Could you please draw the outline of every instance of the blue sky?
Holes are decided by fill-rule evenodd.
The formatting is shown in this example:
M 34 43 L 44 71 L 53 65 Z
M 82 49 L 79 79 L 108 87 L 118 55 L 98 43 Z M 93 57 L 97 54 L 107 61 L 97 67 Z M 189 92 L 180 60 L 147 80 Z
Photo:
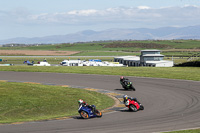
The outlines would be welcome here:
M 52 35 L 63 35 L 71 33 L 75 33 L 79 31 L 88 30 L 92 30 L 99 31 L 114 28 L 155 28 L 171 26 L 178 27 L 191 26 L 196 25 L 200 25 L 200 0 L 0 0 L 0 40 L 18 37 L 40 37 Z

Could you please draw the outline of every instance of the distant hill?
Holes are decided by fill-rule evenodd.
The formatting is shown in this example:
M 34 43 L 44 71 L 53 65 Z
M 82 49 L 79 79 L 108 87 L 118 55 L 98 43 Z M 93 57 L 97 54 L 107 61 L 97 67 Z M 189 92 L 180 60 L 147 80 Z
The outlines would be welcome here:
M 15 38 L 4 40 L 0 40 L 0 44 L 18 43 L 25 44 L 44 43 L 42 44 L 55 43 L 60 43 L 81 42 L 93 41 L 108 40 L 130 40 L 128 39 L 135 40 L 139 40 L 158 39 L 162 40 L 181 39 L 200 39 L 200 25 L 196 25 L 198 26 L 180 27 L 182 28 L 170 27 L 165 27 L 154 29 L 143 28 L 131 29 L 111 29 L 100 31 L 87 30 L 79 32 L 73 34 L 61 35 L 55 35 L 42 37 L 28 38 L 22 37 L 24 38 Z

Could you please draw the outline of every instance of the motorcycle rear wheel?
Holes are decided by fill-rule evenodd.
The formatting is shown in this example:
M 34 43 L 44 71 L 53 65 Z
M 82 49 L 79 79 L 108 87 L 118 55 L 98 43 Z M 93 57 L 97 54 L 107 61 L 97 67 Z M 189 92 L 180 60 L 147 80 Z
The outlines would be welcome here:
M 124 86 L 121 86 L 126 90 L 128 90 L 128 88 Z
M 137 112 L 137 108 L 133 105 L 130 105 L 129 108 L 130 111 Z
M 100 110 L 95 110 L 97 111 L 95 112 L 97 117 L 102 117 L 102 112 L 98 111 Z
M 84 111 L 82 111 L 81 110 L 80 115 L 83 119 L 88 119 L 89 117 L 88 113 Z

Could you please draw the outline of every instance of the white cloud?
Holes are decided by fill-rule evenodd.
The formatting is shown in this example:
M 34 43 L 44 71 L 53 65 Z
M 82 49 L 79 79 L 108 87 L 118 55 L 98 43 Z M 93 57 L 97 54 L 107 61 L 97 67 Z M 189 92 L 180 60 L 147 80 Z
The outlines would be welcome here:
M 139 6 L 138 9 L 150 9 L 150 7 L 146 6 Z
M 89 10 L 84 10 L 76 11 L 76 10 L 68 12 L 69 15 L 73 15 L 86 16 L 92 15 L 98 12 L 96 11 L 98 10 L 91 9 Z
M 1 19 L 9 19 L 9 21 L 13 21 L 13 23 L 17 22 L 18 23 L 25 24 L 29 23 L 36 24 L 62 24 L 69 25 L 67 24 L 74 25 L 72 24 L 79 25 L 99 25 L 108 23 L 109 24 L 113 24 L 122 25 L 131 24 L 130 26 L 149 27 L 147 26 L 158 27 L 176 25 L 184 26 L 185 25 L 192 25 L 199 24 L 200 20 L 200 7 L 196 6 L 190 6 L 188 5 L 183 7 L 179 7 L 151 8 L 146 6 L 132 7 L 126 8 L 128 7 L 123 7 L 109 8 L 102 10 L 89 9 L 87 10 L 74 10 L 67 12 L 63 12 L 34 14 L 34 15 L 29 12 L 25 10 L 19 9 L 15 11 L 10 12 L 0 11 Z

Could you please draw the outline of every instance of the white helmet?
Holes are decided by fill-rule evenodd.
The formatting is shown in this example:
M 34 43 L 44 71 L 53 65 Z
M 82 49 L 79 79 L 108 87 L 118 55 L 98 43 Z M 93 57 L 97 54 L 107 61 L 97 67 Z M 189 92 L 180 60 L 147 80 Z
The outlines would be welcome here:
M 125 94 L 123 97 L 124 100 L 127 100 L 128 98 L 127 94 L 126 96 Z
M 83 103 L 83 101 L 84 100 L 80 99 L 78 101 L 79 104 Z

